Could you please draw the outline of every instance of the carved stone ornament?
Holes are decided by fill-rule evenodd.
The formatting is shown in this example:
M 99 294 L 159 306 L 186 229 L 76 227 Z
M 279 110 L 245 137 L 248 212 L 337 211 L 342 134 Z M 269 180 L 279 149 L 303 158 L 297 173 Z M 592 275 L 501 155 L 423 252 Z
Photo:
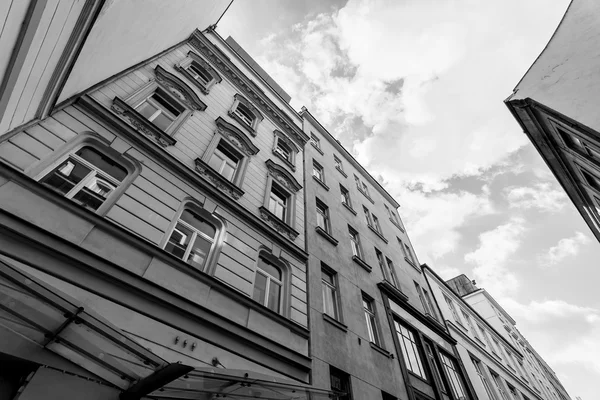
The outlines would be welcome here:
M 228 123 L 220 117 L 216 119 L 217 128 L 217 132 L 224 137 L 241 152 L 247 156 L 256 155 L 259 151 L 259 150 L 246 135 L 233 125 Z
M 180 79 L 167 71 L 158 64 L 155 70 L 156 82 L 162 87 L 169 91 L 173 95 L 179 99 L 183 103 L 192 110 L 198 110 L 202 111 L 206 109 L 207 105 L 201 101 L 194 91 L 185 83 Z
M 195 166 L 196 172 L 208 181 L 214 186 L 221 191 L 225 193 L 235 200 L 237 200 L 243 196 L 244 192 L 238 187 L 226 179 L 202 160 L 198 158 L 195 161 Z
M 279 233 L 287 237 L 291 240 L 295 240 L 299 233 L 264 207 L 259 207 L 260 217 L 264 220 L 273 228 Z
M 270 159 L 266 161 L 267 168 L 269 173 L 273 178 L 277 182 L 289 191 L 293 193 L 298 192 L 302 187 L 290 173 L 283 167 L 275 163 Z
M 290 149 L 291 150 L 297 153 L 298 153 L 298 149 L 297 147 L 285 134 L 278 130 L 274 130 L 274 135 L 279 138 L 277 139 L 280 141 L 286 144 Z
M 126 103 L 117 97 L 116 96 L 111 107 L 111 109 L 137 131 L 141 133 L 163 147 L 171 146 L 175 144 L 176 140 L 157 127 L 136 111 Z

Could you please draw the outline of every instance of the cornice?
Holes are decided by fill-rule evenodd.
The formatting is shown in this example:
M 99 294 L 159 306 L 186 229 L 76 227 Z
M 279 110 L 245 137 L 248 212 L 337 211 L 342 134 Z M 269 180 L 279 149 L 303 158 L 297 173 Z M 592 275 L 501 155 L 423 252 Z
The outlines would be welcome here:
M 296 126 L 288 115 L 271 101 L 258 86 L 243 74 L 220 49 L 208 40 L 200 31 L 196 30 L 189 38 L 189 43 L 217 69 L 233 83 L 247 98 L 252 100 L 256 105 L 278 125 L 280 129 L 284 132 L 302 148 L 308 142 L 309 138 L 300 128 Z
M 126 138 L 153 157 L 160 160 L 163 166 L 190 184 L 201 189 L 227 209 L 242 219 L 251 227 L 264 234 L 299 260 L 305 262 L 308 258 L 308 253 L 293 242 L 288 240 L 272 227 L 264 222 L 261 218 L 240 205 L 234 200 L 209 183 L 193 170 L 176 159 L 157 144 L 141 135 L 132 127 L 108 109 L 89 96 L 85 95 L 78 99 L 77 104 L 108 127 Z

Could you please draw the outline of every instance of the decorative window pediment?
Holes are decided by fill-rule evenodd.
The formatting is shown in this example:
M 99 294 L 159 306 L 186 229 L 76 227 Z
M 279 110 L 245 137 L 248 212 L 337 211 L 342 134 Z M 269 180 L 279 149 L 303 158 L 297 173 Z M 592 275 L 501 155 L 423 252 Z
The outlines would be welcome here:
M 235 126 L 227 122 L 219 116 L 216 121 L 218 133 L 225 137 L 228 141 L 239 149 L 243 153 L 247 156 L 258 154 L 259 150 L 245 134 Z
M 190 51 L 185 59 L 175 66 L 178 69 L 196 85 L 204 94 L 208 94 L 213 85 L 222 81 L 222 77 L 218 73 L 212 66 L 201 57 L 194 52 Z
M 299 191 L 302 187 L 292 175 L 283 167 L 275 163 L 270 159 L 266 161 L 266 163 L 269 174 L 273 177 L 274 180 L 283 186 L 288 190 L 294 193 Z
M 202 111 L 206 109 L 207 105 L 203 103 L 193 90 L 185 82 L 174 75 L 168 72 L 158 64 L 155 69 L 156 81 L 171 94 L 188 107 L 193 110 L 198 110 Z
M 251 134 L 255 136 L 258 124 L 264 119 L 263 115 L 258 110 L 252 103 L 243 96 L 239 94 L 235 94 L 234 98 L 234 102 L 228 114 L 239 123 L 243 128 L 248 130 Z
M 274 155 L 281 159 L 292 171 L 295 171 L 295 166 L 296 156 L 299 151 L 296 145 L 285 134 L 278 130 L 274 130 L 274 143 L 272 151 Z

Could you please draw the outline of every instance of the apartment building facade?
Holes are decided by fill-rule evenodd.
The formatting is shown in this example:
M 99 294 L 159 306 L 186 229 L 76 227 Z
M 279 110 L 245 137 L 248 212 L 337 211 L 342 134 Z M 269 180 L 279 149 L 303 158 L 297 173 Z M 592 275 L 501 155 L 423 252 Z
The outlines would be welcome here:
M 478 289 L 472 281 L 463 274 L 445 282 L 428 266 L 424 264 L 423 269 L 451 333 L 458 343 L 459 354 L 479 399 L 500 400 L 531 400 L 535 399 L 554 400 L 565 400 L 570 398 L 560 383 L 561 391 L 554 389 L 549 379 L 537 365 L 543 361 L 526 340 L 516 329 L 515 322 L 505 310 L 483 289 Z
M 600 29 L 597 21 L 600 14 L 600 4 L 593 0 L 572 0 L 558 27 L 540 55 L 536 59 L 505 102 L 510 111 L 557 179 L 597 239 L 600 240 L 600 121 L 597 111 L 600 101 L 597 95 L 600 85 L 600 79 L 597 72 L 599 55 Z
M 304 225 L 303 151 L 308 140 L 302 129 L 302 119 L 213 29 L 204 32 L 196 31 L 186 41 L 112 77 L 64 103 L 46 118 L 10 132 L 0 138 L 0 276 L 2 287 L 0 356 L 2 361 L 0 388 L 7 397 L 23 399 L 81 397 L 90 398 L 210 398 L 232 394 L 257 398 L 291 395 L 301 398 L 327 398 L 331 391 L 309 385 L 313 369 L 309 349 L 308 293 Z M 294 154 L 284 162 L 278 148 L 285 147 Z
M 304 154 L 307 235 L 310 302 L 311 349 L 315 387 L 331 388 L 334 393 L 346 393 L 340 399 L 474 399 L 470 385 L 455 354 L 454 340 L 450 337 L 433 301 L 410 240 L 397 211 L 399 205 L 368 172 L 364 169 L 308 110 L 303 108 L 301 112 L 305 134 L 311 138 Z

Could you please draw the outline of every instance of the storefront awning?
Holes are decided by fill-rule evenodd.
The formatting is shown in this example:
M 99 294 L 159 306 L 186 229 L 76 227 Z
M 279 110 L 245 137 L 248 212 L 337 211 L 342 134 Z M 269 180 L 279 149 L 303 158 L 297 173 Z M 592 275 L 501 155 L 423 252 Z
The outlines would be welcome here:
M 55 288 L 30 275 L 0 258 L 0 325 L 26 339 L 71 361 L 123 390 L 121 398 L 125 400 L 139 399 L 143 397 L 158 399 L 185 399 L 206 400 L 223 397 L 234 399 L 300 400 L 337 398 L 332 392 L 313 388 L 307 385 L 248 371 L 212 368 L 196 368 L 176 363 L 169 363 L 151 352 L 124 334 L 119 329 L 91 310 L 85 309 L 81 303 Z

